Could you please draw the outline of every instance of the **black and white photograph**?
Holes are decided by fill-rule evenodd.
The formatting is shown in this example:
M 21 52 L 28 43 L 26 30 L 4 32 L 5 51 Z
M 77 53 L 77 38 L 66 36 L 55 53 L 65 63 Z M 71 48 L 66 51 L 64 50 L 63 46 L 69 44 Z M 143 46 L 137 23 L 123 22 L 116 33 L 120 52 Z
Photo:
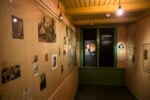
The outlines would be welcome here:
M 42 73 L 40 76 L 40 91 L 44 90 L 46 87 L 46 78 L 45 73 Z
M 143 46 L 143 67 L 144 71 L 149 72 L 150 72 L 150 43 L 144 43 Z
M 2 69 L 1 73 L 2 77 L 1 75 L 2 79 L 2 84 L 4 84 L 10 81 L 18 78 L 21 77 L 20 66 L 21 65 L 16 65 L 6 68 Z
M 47 63 L 48 59 L 48 54 L 46 52 L 45 56 L 45 60 Z
M 55 25 L 55 21 L 54 18 L 47 16 L 43 16 L 43 17 L 38 25 L 38 33 L 39 41 L 42 42 L 46 42 L 55 43 L 56 41 Z
M 23 91 L 23 100 L 32 100 L 31 92 L 29 87 L 28 86 L 24 88 Z
M 38 55 L 35 55 L 33 61 L 34 74 L 34 76 L 40 75 L 39 74 L 39 68 L 38 59 Z
M 23 19 L 19 18 L 15 16 L 12 16 L 12 35 L 14 39 L 23 39 L 24 38 L 23 27 Z
M 52 70 L 56 69 L 57 67 L 57 54 L 53 54 L 52 57 Z

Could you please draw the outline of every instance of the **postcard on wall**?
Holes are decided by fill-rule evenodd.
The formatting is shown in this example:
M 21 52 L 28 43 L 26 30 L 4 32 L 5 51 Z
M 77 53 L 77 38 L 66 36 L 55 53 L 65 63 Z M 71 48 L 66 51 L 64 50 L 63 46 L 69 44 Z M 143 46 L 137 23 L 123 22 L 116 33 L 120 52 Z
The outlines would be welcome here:
M 24 38 L 23 27 L 23 19 L 19 18 L 15 16 L 12 16 L 12 34 L 13 38 L 18 39 L 23 39 Z
M 68 26 L 66 26 L 66 37 L 68 37 Z
M 128 56 L 128 61 L 135 62 L 135 54 L 134 47 L 128 47 L 127 51 L 128 50 L 127 52 Z
M 48 59 L 48 54 L 46 52 L 45 56 L 45 60 L 47 63 Z
M 41 91 L 46 88 L 46 78 L 45 73 L 42 73 L 40 76 L 40 91 Z
M 34 76 L 40 75 L 39 74 L 39 68 L 38 59 L 38 55 L 35 55 L 34 57 L 33 64 L 34 72 Z
M 25 87 L 23 90 L 23 100 L 32 100 L 31 92 L 29 87 Z
M 53 54 L 52 57 L 52 70 L 56 69 L 57 67 L 57 54 Z
M 52 43 L 56 42 L 56 37 L 55 26 L 55 22 L 54 18 L 47 16 L 43 16 L 39 24 L 38 25 L 38 37 L 40 42 L 48 42 Z
M 2 84 L 4 84 L 10 81 L 18 78 L 21 77 L 20 65 L 13 65 L 15 66 L 6 67 L 8 68 L 3 68 L 1 72 Z
M 150 72 L 150 43 L 144 43 L 143 46 L 143 69 L 148 72 Z

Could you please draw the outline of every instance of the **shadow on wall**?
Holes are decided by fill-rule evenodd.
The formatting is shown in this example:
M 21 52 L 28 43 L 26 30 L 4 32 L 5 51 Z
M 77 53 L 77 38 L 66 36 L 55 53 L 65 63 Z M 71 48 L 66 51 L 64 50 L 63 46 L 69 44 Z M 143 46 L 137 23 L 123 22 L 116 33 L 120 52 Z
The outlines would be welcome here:
M 2 97 L 0 93 L 0 100 L 2 100 Z

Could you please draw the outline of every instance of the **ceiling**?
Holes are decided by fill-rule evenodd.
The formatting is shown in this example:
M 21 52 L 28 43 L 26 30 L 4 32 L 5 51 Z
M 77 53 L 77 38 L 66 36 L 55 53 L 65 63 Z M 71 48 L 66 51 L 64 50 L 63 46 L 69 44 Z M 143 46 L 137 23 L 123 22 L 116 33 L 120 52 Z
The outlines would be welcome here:
M 59 0 L 59 1 L 64 12 L 69 18 L 72 22 L 74 24 L 78 26 L 93 25 L 111 24 L 122 23 L 126 23 L 135 21 L 143 17 L 148 14 L 149 14 L 150 10 L 150 0 L 120 0 L 120 4 L 124 12 L 122 16 L 118 16 L 116 15 L 116 11 L 118 8 L 119 4 L 119 0 Z M 106 14 L 110 14 L 109 18 L 108 16 L 107 18 Z

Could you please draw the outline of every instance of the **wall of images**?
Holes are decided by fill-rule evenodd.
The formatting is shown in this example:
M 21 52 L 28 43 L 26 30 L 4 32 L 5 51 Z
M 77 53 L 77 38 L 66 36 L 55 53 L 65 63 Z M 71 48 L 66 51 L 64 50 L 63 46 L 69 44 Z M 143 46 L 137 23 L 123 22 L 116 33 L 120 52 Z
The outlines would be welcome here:
M 52 94 L 54 91 L 71 71 L 75 68 L 77 62 L 76 57 L 76 32 L 69 26 L 65 24 L 60 22 L 50 14 L 42 10 L 44 9 L 37 9 L 36 3 L 30 4 L 29 0 L 25 0 L 23 3 L 19 1 L 17 2 L 10 3 L 10 6 L 7 5 L 6 2 L 0 3 L 5 5 L 3 9 L 8 8 L 7 10 L 12 10 L 12 13 L 6 11 L 5 17 L 3 14 L 2 16 L 6 18 L 1 22 L 8 27 L 6 31 L 3 27 L 1 35 L 4 39 L 0 39 L 1 48 L 0 59 L 0 98 L 7 100 L 37 100 L 43 100 Z M 15 93 L 14 91 L 17 87 L 17 91 Z M 13 7 L 19 5 L 15 8 Z M 30 9 L 32 11 L 27 11 Z M 33 12 L 31 12 L 34 11 L 34 15 Z

